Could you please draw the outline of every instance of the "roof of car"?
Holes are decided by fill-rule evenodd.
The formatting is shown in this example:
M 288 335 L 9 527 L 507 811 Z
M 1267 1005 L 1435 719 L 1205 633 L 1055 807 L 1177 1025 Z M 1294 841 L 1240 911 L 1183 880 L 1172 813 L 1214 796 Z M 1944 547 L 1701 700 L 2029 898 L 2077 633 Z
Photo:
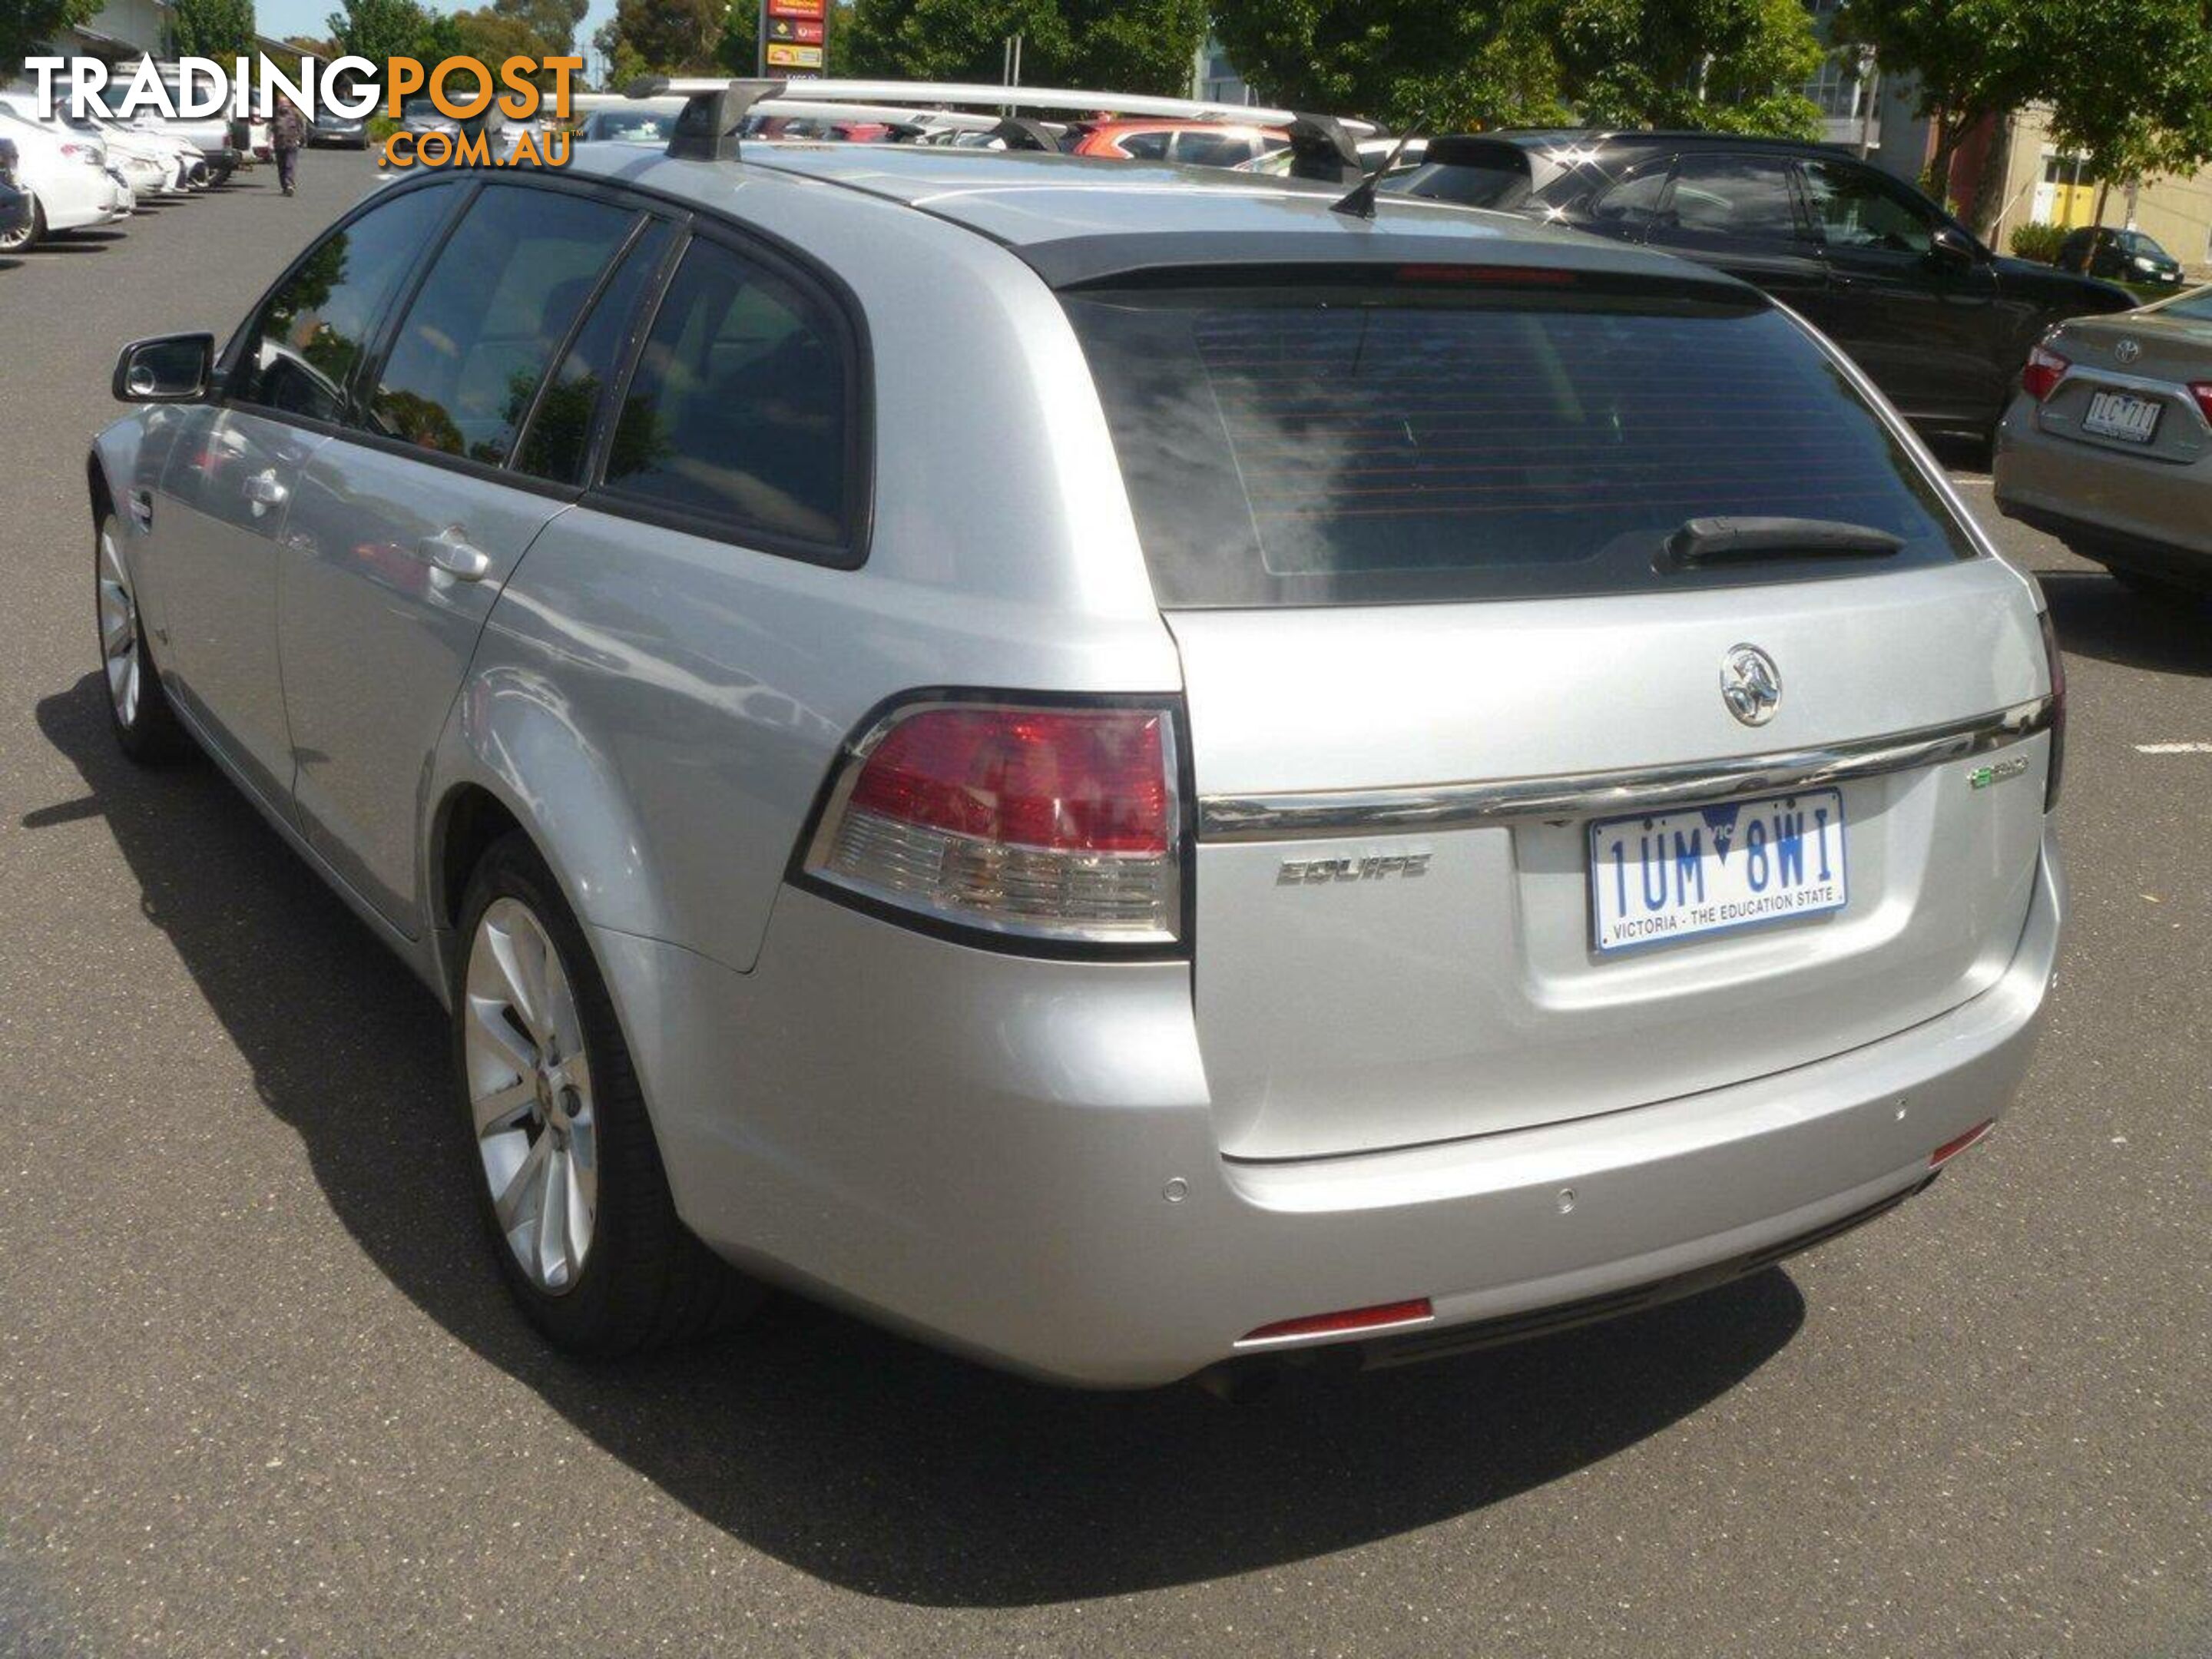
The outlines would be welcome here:
M 1716 276 L 1666 256 L 1514 216 L 1386 195 L 1372 220 L 1331 210 L 1346 187 L 1245 172 L 1040 152 L 929 146 L 752 141 L 743 144 L 738 162 L 680 160 L 629 146 L 583 147 L 574 151 L 570 170 L 604 173 L 716 210 L 728 210 L 733 183 L 762 172 L 835 186 L 919 211 L 1007 246 L 1056 283 L 1092 280 L 1121 270 L 1172 264 L 1420 261 L 1503 264 L 1559 264 L 1700 283 Z
M 1506 143 L 1521 148 L 1568 147 L 1655 147 L 1660 145 L 1717 146 L 1736 149 L 1755 149 L 1831 156 L 1839 154 L 1838 147 L 1814 141 L 1745 135 L 1705 130 L 1637 129 L 1507 128 L 1474 133 L 1450 135 L 1451 139 L 1484 139 Z M 1443 139 L 1431 139 L 1432 148 Z

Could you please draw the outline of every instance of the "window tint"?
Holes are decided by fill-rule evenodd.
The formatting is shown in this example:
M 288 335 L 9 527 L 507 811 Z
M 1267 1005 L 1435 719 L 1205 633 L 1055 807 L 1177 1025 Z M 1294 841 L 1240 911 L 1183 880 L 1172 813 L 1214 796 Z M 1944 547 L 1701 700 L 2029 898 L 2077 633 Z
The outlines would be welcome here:
M 1173 160 L 1186 164 L 1233 167 L 1257 154 L 1255 140 L 1244 136 L 1186 130 L 1175 135 L 1170 150 Z
M 1790 193 L 1788 162 L 1779 158 L 1757 155 L 1685 155 L 1677 162 L 1667 219 L 1674 227 L 1695 234 L 1784 240 L 1801 239 Z
M 325 240 L 271 295 L 249 325 L 234 356 L 230 388 L 232 397 L 289 414 L 334 422 L 345 417 L 346 383 L 361 361 L 371 331 L 408 269 L 455 202 L 451 186 L 410 191 L 375 208 Z
M 1805 166 L 1805 179 L 1814 218 L 1826 244 L 1834 246 L 1926 254 L 1931 249 L 1933 232 L 1942 222 L 1932 208 L 1875 170 L 1824 161 L 1809 161 Z
M 835 545 L 847 537 L 847 362 L 839 330 L 824 308 L 791 283 L 717 245 L 697 241 L 689 249 L 659 307 L 628 390 L 605 474 L 607 486 L 618 493 L 817 545 Z
M 1170 134 L 1164 131 L 1153 131 L 1121 135 L 1115 143 L 1123 155 L 1135 159 L 1164 160 L 1167 155 Z
M 541 398 L 515 461 L 520 470 L 557 483 L 581 483 L 584 477 L 593 420 L 602 390 L 619 356 L 641 295 L 662 258 L 673 233 L 665 222 L 655 222 L 636 240 L 593 307 Z
M 1650 226 L 1655 220 L 1669 179 L 1669 167 L 1662 162 L 1651 170 L 1606 190 L 1592 204 L 1592 216 L 1599 226 L 1617 234 L 1637 232 Z
M 548 362 L 584 306 L 602 270 L 635 219 L 631 211 L 567 193 L 495 186 L 480 194 L 441 252 L 409 310 L 379 378 L 368 415 L 371 429 L 427 448 L 488 462 L 503 462 Z
M 1864 562 L 1790 559 L 1660 573 L 1653 562 L 1686 520 L 1731 514 L 1815 518 L 1873 526 L 1903 538 L 1905 548 L 1875 568 L 1887 572 L 1972 556 L 1961 530 L 1875 412 L 1804 332 L 1763 301 L 1696 298 L 1598 280 L 1586 289 L 1466 291 L 1340 284 L 1322 275 L 1262 286 L 1091 293 L 1066 300 L 1100 390 L 1156 592 L 1164 605 L 1314 605 L 1551 596 L 1866 574 Z

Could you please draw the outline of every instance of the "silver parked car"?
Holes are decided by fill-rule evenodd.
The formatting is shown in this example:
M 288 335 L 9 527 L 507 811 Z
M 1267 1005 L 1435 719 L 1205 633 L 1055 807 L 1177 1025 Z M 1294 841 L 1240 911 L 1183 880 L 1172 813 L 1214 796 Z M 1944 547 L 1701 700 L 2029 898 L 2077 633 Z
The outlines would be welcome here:
M 1997 436 L 1994 465 L 1995 496 L 2002 513 L 2052 533 L 2084 556 L 2104 563 L 2126 583 L 2160 597 L 2177 588 L 2212 594 L 2212 288 L 2204 288 L 2116 317 L 2073 319 L 2051 333 L 2035 349 Z
M 1301 1357 L 1397 1358 L 1555 1328 L 1714 1284 L 1881 1213 L 1989 1131 L 2026 1066 L 2057 948 L 2060 684 L 2033 586 L 1995 555 L 1909 432 L 1846 360 L 1752 289 L 1647 251 L 1418 201 L 1334 212 L 1335 191 L 1221 172 L 947 147 L 732 144 L 688 114 L 665 157 L 588 145 L 561 172 L 422 173 L 380 192 L 305 252 L 225 347 L 188 335 L 126 349 L 117 394 L 145 405 L 100 435 L 89 472 L 105 675 L 122 744 L 149 760 L 196 742 L 444 1001 L 495 1251 L 524 1309 L 559 1343 L 606 1352 L 690 1333 L 787 1285 L 995 1364 L 1082 1385 L 1139 1386 Z

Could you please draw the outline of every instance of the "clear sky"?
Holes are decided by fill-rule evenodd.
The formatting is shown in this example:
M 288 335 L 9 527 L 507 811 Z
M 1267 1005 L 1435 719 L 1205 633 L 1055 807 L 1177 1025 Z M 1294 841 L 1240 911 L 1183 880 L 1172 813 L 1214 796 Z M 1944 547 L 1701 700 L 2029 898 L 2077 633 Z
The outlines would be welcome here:
M 326 38 L 325 19 L 340 7 L 340 0 L 255 0 L 258 32 L 276 39 L 303 34 L 313 38 Z M 614 15 L 615 0 L 591 0 L 589 10 L 576 33 L 578 50 L 589 57 L 589 37 Z M 469 3 L 456 3 L 456 0 L 427 0 L 430 10 L 444 12 L 469 9 Z

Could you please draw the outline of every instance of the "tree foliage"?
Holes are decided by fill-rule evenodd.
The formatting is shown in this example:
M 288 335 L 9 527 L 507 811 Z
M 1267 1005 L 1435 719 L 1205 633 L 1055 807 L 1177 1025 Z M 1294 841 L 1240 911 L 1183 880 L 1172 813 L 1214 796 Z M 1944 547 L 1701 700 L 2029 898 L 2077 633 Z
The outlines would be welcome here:
M 2092 156 L 2095 177 L 2106 183 L 2193 169 L 2212 157 L 2212 13 L 2200 0 L 1848 0 L 1838 18 L 1838 38 L 1873 46 L 1887 74 L 1911 74 L 1919 83 L 1919 114 L 1935 123 L 1936 139 L 1929 170 L 1933 184 L 1947 187 L 1959 146 L 1983 121 L 2034 103 L 2049 106 L 2053 138 Z
M 1802 135 L 1817 130 L 1817 111 L 1796 88 L 1816 70 L 1821 51 L 1800 0 L 1472 0 L 1456 6 L 1418 0 L 1226 0 L 1214 10 L 1214 28 L 1238 69 L 1272 101 L 1443 130 L 1581 120 L 1627 125 L 1661 124 Z
M 343 0 L 343 10 L 331 14 L 326 20 L 327 32 L 343 53 L 362 56 L 380 66 L 388 58 L 408 55 L 430 60 L 459 52 L 459 33 L 451 17 L 432 15 L 415 0 Z
M 24 59 L 58 46 L 68 29 L 88 22 L 100 9 L 101 0 L 6 0 L 0 3 L 0 84 L 21 76 Z
M 175 0 L 171 19 L 172 43 L 177 55 L 223 58 L 255 52 L 257 39 L 253 0 Z
M 1015 33 L 1023 36 L 1022 78 L 1029 83 L 1097 88 L 1118 91 L 1177 94 L 1187 89 L 1194 57 L 1206 36 L 1207 5 L 1202 0 L 857 0 L 831 24 L 831 50 L 841 71 L 855 75 L 996 82 L 1002 77 L 1005 41 Z
M 708 73 L 722 66 L 716 54 L 723 39 L 727 0 L 619 0 L 615 16 L 594 34 L 592 45 L 608 62 L 608 83 L 618 88 L 641 73 Z M 747 61 L 742 72 L 750 73 L 752 64 Z

